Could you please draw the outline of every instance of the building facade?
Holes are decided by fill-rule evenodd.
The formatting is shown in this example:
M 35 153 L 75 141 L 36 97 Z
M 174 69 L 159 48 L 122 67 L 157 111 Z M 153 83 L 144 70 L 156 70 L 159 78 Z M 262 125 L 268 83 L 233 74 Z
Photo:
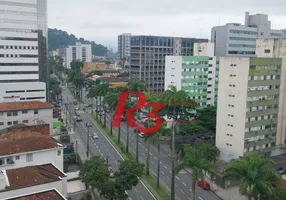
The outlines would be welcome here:
M 123 61 L 124 58 L 127 58 L 127 63 L 125 64 L 129 64 L 130 53 L 131 37 L 131 33 L 124 33 L 118 36 L 118 59 L 121 61 Z
M 50 128 L 50 131 L 52 131 L 53 115 L 53 105 L 50 104 L 45 102 L 35 101 L 31 101 L 27 102 L 16 102 L 0 103 L 0 130 L 5 129 L 14 125 L 23 124 L 28 126 L 40 124 L 49 124 Z
M 275 30 L 271 29 L 271 23 L 268 19 L 268 15 L 262 14 L 251 15 L 247 12 L 245 15 L 245 26 L 238 23 L 229 23 L 223 26 L 217 26 L 212 28 L 211 33 L 211 42 L 215 43 L 215 56 L 234 56 L 253 57 L 255 56 L 256 44 L 256 38 L 278 38 L 283 36 L 282 30 Z
M 262 58 L 220 57 L 220 63 L 219 82 L 217 112 L 216 145 L 221 151 L 222 158 L 227 161 L 242 156 L 247 152 L 251 152 L 255 154 L 260 154 L 269 155 L 278 148 L 276 144 L 276 135 L 279 134 L 278 126 L 279 120 L 278 118 L 281 114 L 279 108 L 280 101 L 283 101 L 283 97 L 280 94 L 282 72 L 281 68 L 283 68 L 281 58 Z
M 91 44 L 82 44 L 78 42 L 74 45 L 71 45 L 67 47 L 66 52 L 66 67 L 69 68 L 70 68 L 70 63 L 74 60 L 79 60 L 83 62 L 92 62 L 92 51 Z
M 131 36 L 130 71 L 131 77 L 138 78 L 145 81 L 147 88 L 149 92 L 160 93 L 164 91 L 165 87 L 165 56 L 192 56 L 194 43 L 207 42 L 209 41 L 206 39 L 184 38 L 167 37 L 151 36 Z
M 46 94 L 42 96 L 42 91 L 46 92 L 46 86 L 44 82 L 48 79 L 42 77 L 42 73 L 46 75 L 47 65 L 46 63 L 47 59 L 47 54 L 46 46 L 41 45 L 45 41 L 40 42 L 39 37 L 45 32 L 44 27 L 39 25 L 46 23 L 44 17 L 40 17 L 47 11 L 42 7 L 46 7 L 46 1 L 42 0 L 38 1 L 34 0 L 24 0 L 22 1 L 18 0 L 8 1 L 10 0 L 0 2 L 1 15 L 0 44 L 0 90 L 1 91 L 0 101 L 3 101 L 4 97 L 14 96 L 20 96 L 23 101 L 30 100 L 26 98 L 34 98 L 37 100 L 46 101 Z M 35 94 L 25 92 L 20 94 L 16 91 L 26 91 L 29 90 L 34 90 Z M 41 88 L 36 90 L 32 88 L 30 82 L 34 85 L 41 86 Z M 12 88 L 17 88 L 17 90 L 12 90 Z M 13 83 L 13 86 L 8 85 Z
M 279 110 L 281 111 L 279 116 L 278 117 L 278 128 L 276 140 L 276 145 L 280 147 L 274 152 L 272 152 L 273 155 L 277 154 L 281 154 L 285 152 L 286 134 L 286 101 L 285 103 L 286 97 L 286 68 L 282 67 L 281 78 L 280 95 Z M 284 38 L 277 38 L 275 39 L 259 39 L 257 40 L 256 49 L 256 56 L 259 57 L 282 58 L 283 66 L 286 66 L 286 39 Z
M 47 190 L 56 189 L 59 193 L 65 197 L 67 197 L 67 175 L 63 171 L 58 169 L 54 164 L 48 163 L 50 164 L 39 165 L 13 169 L 5 170 L 0 171 L 0 193 L 1 199 L 8 199 L 12 197 L 33 193 L 41 192 Z

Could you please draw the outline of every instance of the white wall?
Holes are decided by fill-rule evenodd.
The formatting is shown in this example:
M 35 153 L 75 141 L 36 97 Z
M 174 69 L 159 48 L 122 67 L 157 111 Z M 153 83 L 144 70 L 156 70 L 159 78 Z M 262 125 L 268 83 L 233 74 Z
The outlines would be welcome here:
M 6 101 L 5 98 L 6 97 L 18 96 L 20 97 L 20 101 L 33 101 L 38 100 L 44 102 L 46 102 L 46 83 L 42 82 L 21 82 L 19 83 L 1 83 L 0 86 L 0 102 L 2 102 Z
M 13 125 L 16 125 L 12 123 L 15 122 L 17 122 L 17 124 L 34 125 L 36 125 L 40 123 L 36 121 L 39 120 L 41 120 L 50 125 L 50 131 L 52 131 L 53 115 L 53 108 L 50 108 L 46 109 L 38 109 L 38 114 L 34 114 L 34 110 L 36 109 L 30 110 L 26 110 L 29 112 L 27 113 L 23 113 L 22 110 L 16 112 L 18 113 L 17 116 L 7 116 L 7 112 L 6 111 L 1 113 L 0 116 L 0 122 L 4 122 L 4 125 L 0 126 L 0 130 L 3 129 L 7 128 Z M 28 120 L 28 123 L 24 123 L 25 120 Z M 12 124 L 8 124 L 8 122 L 11 122 Z
M 30 152 L 22 153 L 6 156 L 0 156 L 0 159 L 5 158 L 5 163 L 4 165 L 0 165 L 0 170 L 11 169 L 19 168 L 29 166 L 40 165 L 50 163 L 52 163 L 61 170 L 63 170 L 63 147 L 59 147 L 59 148 L 43 150 L 41 151 Z M 29 162 L 26 161 L 26 155 L 30 153 L 34 154 L 33 155 L 33 161 Z M 6 159 L 8 157 L 12 157 L 13 161 L 14 159 L 14 164 L 7 164 Z M 20 155 L 20 159 L 18 160 L 16 160 L 16 155 Z M 58 151 L 60 151 L 60 155 L 58 155 Z
M 206 56 L 213 57 L 214 55 L 214 43 L 195 43 L 194 46 L 194 50 L 193 55 L 196 56 Z
M 54 182 L 38 185 L 33 186 L 20 189 L 3 191 L 3 192 L 0 191 L 1 200 L 2 199 L 9 198 L 22 195 L 24 194 L 28 194 L 32 193 L 39 192 L 46 190 L 55 189 L 65 197 L 67 197 L 67 180 L 65 176 L 62 180 Z
M 231 57 L 220 57 L 220 65 L 219 80 L 217 113 L 216 140 L 216 145 L 222 152 L 222 159 L 227 161 L 232 158 L 236 158 L 243 155 L 244 151 L 245 126 L 246 118 L 247 84 L 248 86 L 249 58 Z M 230 74 L 235 74 L 237 77 L 230 77 Z M 235 97 L 231 97 L 228 95 L 235 95 Z M 230 87 L 230 85 L 235 85 L 235 87 Z M 231 67 L 231 65 L 236 65 L 235 67 Z M 234 107 L 228 106 L 230 105 L 234 105 Z M 233 114 L 233 117 L 228 116 Z M 227 145 L 227 143 L 232 145 L 233 146 Z M 232 127 L 227 125 L 232 125 Z
M 165 90 L 168 90 L 169 85 L 173 85 L 177 87 L 177 90 L 181 90 L 182 72 L 182 57 L 180 56 L 166 56 L 165 61 Z

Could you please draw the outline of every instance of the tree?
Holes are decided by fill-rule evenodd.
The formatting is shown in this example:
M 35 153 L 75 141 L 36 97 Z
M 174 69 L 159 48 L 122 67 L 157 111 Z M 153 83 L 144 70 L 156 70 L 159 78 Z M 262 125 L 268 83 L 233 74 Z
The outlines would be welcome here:
M 60 82 L 56 79 L 58 78 L 52 77 L 49 80 L 49 86 L 50 86 L 49 88 L 51 95 L 52 102 L 59 102 L 59 96 L 61 96 L 62 92 L 60 85 Z
M 197 109 L 196 119 L 200 121 L 201 126 L 209 130 L 210 132 L 215 133 L 216 129 L 216 120 L 217 108 L 213 106 L 212 106 L 205 108 L 201 109 Z
M 281 175 L 276 172 L 272 166 L 274 163 L 271 159 L 266 158 L 262 155 L 254 155 L 250 153 L 246 153 L 242 158 L 232 160 L 229 165 L 225 170 L 223 176 L 225 180 L 240 180 L 239 190 L 240 194 L 246 196 L 250 200 L 255 199 L 253 200 L 258 200 L 260 196 L 273 197 L 276 191 L 281 195 L 281 191 L 277 191 L 272 184 L 275 181 L 281 180 Z
M 112 127 L 113 129 L 112 123 L 112 119 L 114 111 L 115 110 L 118 103 L 119 97 L 119 93 L 117 92 L 112 92 L 114 93 L 108 92 L 104 97 L 103 102 L 108 105 L 109 109 L 111 112 L 111 118 L 110 123 L 111 121 L 110 128 L 110 133 L 112 136 Z M 120 143 L 120 138 L 118 135 L 118 143 Z
M 213 171 L 213 167 L 210 161 L 205 158 L 204 156 L 204 152 L 199 148 L 193 148 L 189 145 L 185 145 L 185 154 L 183 162 L 177 166 L 175 170 L 177 173 L 182 170 L 182 169 L 187 168 L 191 169 L 192 183 L 192 194 L 191 199 L 195 199 L 195 193 L 197 181 L 200 179 L 204 180 L 204 175 L 203 170 L 208 171 L 212 173 Z
M 187 102 L 188 98 L 187 94 L 185 91 L 181 90 L 178 91 L 176 87 L 174 86 L 169 86 L 169 89 L 165 91 L 162 98 L 165 105 L 167 105 L 170 110 L 170 111 L 167 112 L 169 116 L 173 118 L 173 120 L 177 120 L 178 119 L 178 115 L 176 112 L 176 110 L 180 109 L 185 105 L 182 105 L 182 102 Z M 172 165 L 171 194 L 171 199 L 175 199 L 175 134 L 175 123 L 173 123 L 172 128 Z
M 125 72 L 121 73 L 118 75 L 116 76 L 119 77 L 129 77 L 129 73 L 128 72 Z
M 199 146 L 204 153 L 206 159 L 207 159 L 215 165 L 216 163 L 216 162 L 220 156 L 220 151 L 217 147 L 212 145 L 208 143 L 201 143 Z
M 118 172 L 115 173 L 116 181 L 119 184 L 126 190 L 131 190 L 134 185 L 135 187 L 138 183 L 139 182 L 139 178 L 142 177 L 143 170 L 144 168 L 144 164 L 133 161 L 126 160 L 124 161 L 120 161 L 119 168 Z
M 103 75 L 103 72 L 98 70 L 97 70 L 92 74 L 96 75 L 101 76 Z
M 82 62 L 78 60 L 73 60 L 70 65 L 71 65 L 71 69 L 69 70 L 68 77 L 68 81 L 74 86 L 76 95 L 81 99 L 82 97 L 82 89 L 85 85 L 86 78 L 85 80 L 85 78 L 81 72 L 83 65 L 84 65 L 83 62 Z
M 195 135 L 202 134 L 207 132 L 207 129 L 203 127 L 203 126 L 198 123 L 191 123 L 187 122 L 189 123 L 184 123 L 180 124 L 180 135 L 184 136 L 187 135 Z
M 109 90 L 109 84 L 104 82 L 105 83 L 102 83 L 96 86 L 97 95 L 99 96 L 100 106 L 103 107 L 102 102 L 102 97 L 104 97 L 106 95 Z M 106 127 L 106 115 L 105 113 L 104 122 L 104 127 Z M 100 115 L 100 120 L 102 123 L 102 115 Z
M 80 178 L 81 178 L 82 182 L 89 186 L 93 189 L 97 189 L 100 191 L 102 188 L 104 183 L 107 182 L 109 175 L 108 165 L 106 163 L 104 159 L 98 156 L 94 156 L 87 160 L 86 160 L 79 174 Z
M 131 92 L 143 92 L 147 91 L 146 85 L 144 81 L 137 79 L 131 79 L 131 80 L 128 84 L 128 90 Z M 139 136 L 140 135 L 136 134 L 136 161 L 139 162 L 138 160 L 139 158 Z M 137 110 L 136 114 L 137 120 L 139 117 L 138 112 Z
M 145 141 L 152 142 L 152 143 L 157 145 L 158 158 L 157 163 L 157 188 L 161 187 L 160 186 L 160 147 L 162 137 L 171 134 L 171 129 L 167 128 L 167 125 L 165 121 L 159 131 L 153 134 L 147 134 L 145 138 Z M 150 123 L 151 126 L 155 125 L 154 121 L 146 123 Z M 146 167 L 146 169 L 146 176 L 149 176 L 149 169 L 148 172 Z M 147 158 L 147 164 L 149 168 L 149 161 Z M 149 144 L 148 147 L 148 151 L 147 155 L 149 155 Z

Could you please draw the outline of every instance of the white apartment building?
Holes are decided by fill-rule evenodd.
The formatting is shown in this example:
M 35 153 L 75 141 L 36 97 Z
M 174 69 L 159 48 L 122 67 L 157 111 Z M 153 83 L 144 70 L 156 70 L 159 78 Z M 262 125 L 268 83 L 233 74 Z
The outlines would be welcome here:
M 38 132 L 28 130 L 22 131 L 13 130 L 5 134 L 0 135 L 0 170 L 20 168 L 22 167 L 40 165 L 48 163 L 53 163 L 56 167 L 63 171 L 63 152 L 64 146 L 50 136 L 46 136 Z
M 259 57 L 281 58 L 283 59 L 283 63 L 286 63 L 286 42 L 286 38 L 274 38 L 272 39 L 257 39 L 256 44 L 256 56 Z M 277 154 L 281 154 L 285 152 L 286 128 L 286 71 L 286 67 L 282 67 L 282 74 L 281 78 L 280 97 L 281 100 L 279 106 L 279 110 L 281 111 L 278 119 L 279 123 L 277 135 L 276 145 L 281 147 L 271 154 L 273 154 L 273 155 Z M 282 66 L 286 66 L 286 64 L 285 65 Z
M 19 168 L 2 170 L 0 173 L 0 195 L 1 199 L 9 199 L 16 196 L 20 196 L 54 189 L 59 192 L 62 196 L 67 197 L 67 177 L 65 173 L 61 170 L 51 163 L 47 163 L 42 165 L 30 166 Z
M 244 153 L 250 152 L 254 154 L 261 154 L 269 156 L 274 154 L 280 147 L 277 143 L 278 139 L 281 134 L 281 123 L 282 109 L 279 109 L 284 100 L 280 90 L 284 88 L 283 77 L 286 76 L 284 68 L 286 67 L 285 62 L 280 58 L 266 58 L 258 57 L 254 58 L 242 57 L 220 57 L 219 85 L 218 92 L 217 114 L 216 145 L 221 151 L 221 155 L 222 159 L 229 161 L 244 155 Z
M 6 200 L 24 200 L 22 199 L 29 200 L 36 200 L 40 198 L 42 200 L 52 199 L 55 200 L 67 200 L 66 198 L 55 189 L 51 189 L 47 190 L 31 193 L 24 194 L 16 196 L 12 196 L 14 197 L 3 199 Z
M 42 27 L 42 19 L 44 22 L 44 17 L 41 17 L 40 7 L 47 3 L 45 1 L 29 0 L 8 0 L 0 2 L 1 17 L 0 38 L 0 102 L 3 102 L 4 97 L 20 96 L 21 101 L 26 101 L 35 100 L 46 101 L 46 84 L 38 81 L 42 79 L 41 75 L 45 67 L 44 60 L 45 59 L 39 58 L 44 55 L 42 50 L 39 57 L 39 49 L 43 49 L 43 46 L 39 47 L 39 32 Z M 34 92 L 27 92 L 28 89 Z M 35 90 L 33 85 L 37 85 Z
M 121 60 L 122 61 L 124 57 L 129 58 L 130 58 L 130 53 L 131 37 L 131 33 L 124 33 L 118 36 L 118 52 L 119 60 Z M 126 64 L 128 64 L 128 59 L 127 62 Z
M 92 62 L 92 51 L 91 44 L 82 44 L 78 42 L 74 45 L 71 45 L 67 47 L 66 52 L 66 67 L 69 68 L 70 68 L 70 63 L 74 60 L 79 60 L 83 62 Z
M 50 131 L 52 131 L 53 115 L 53 105 L 50 104 L 45 102 L 37 101 L 28 101 L 24 102 L 12 102 L 0 103 L 0 130 L 5 129 L 11 126 L 19 124 L 23 124 L 28 126 L 31 125 L 45 124 L 49 124 L 50 128 Z
M 215 43 L 215 56 L 234 56 L 253 57 L 255 56 L 256 44 L 256 38 L 278 38 L 283 36 L 283 30 L 275 30 L 271 29 L 271 23 L 268 19 L 268 15 L 262 14 L 250 15 L 247 11 L 245 17 L 245 24 L 243 25 L 236 23 L 229 23 L 223 26 L 217 26 L 212 28 L 211 35 L 211 42 Z
M 214 43 L 194 43 L 194 56 L 166 56 L 165 67 L 165 90 L 167 90 L 170 85 L 176 86 L 178 90 L 183 90 L 187 92 L 192 99 L 198 103 L 203 107 L 214 105 L 216 105 L 217 99 L 218 78 L 219 64 L 219 57 L 214 56 Z

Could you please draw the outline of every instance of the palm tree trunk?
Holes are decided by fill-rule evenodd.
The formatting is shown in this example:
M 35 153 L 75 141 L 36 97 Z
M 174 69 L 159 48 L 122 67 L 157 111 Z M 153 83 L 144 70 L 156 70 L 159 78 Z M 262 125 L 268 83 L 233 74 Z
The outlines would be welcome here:
M 112 120 L 113 114 L 113 110 L 111 110 L 111 114 L 110 127 L 110 135 L 112 136 L 113 135 L 113 131 Z
M 160 141 L 158 141 L 157 149 L 158 153 L 157 169 L 157 188 L 161 187 L 160 186 Z
M 107 113 L 105 109 L 104 113 L 105 111 L 104 118 L 104 129 L 106 127 L 106 123 Z M 112 121 L 112 120 L 111 119 L 111 121 Z
M 120 145 L 121 132 L 121 121 L 118 128 L 118 142 Z
M 146 167 L 146 176 L 149 176 L 150 174 L 150 139 L 146 142 L 148 142 L 147 148 L 147 152 Z
M 129 127 L 128 123 L 126 123 L 127 125 L 127 137 L 126 148 L 126 152 L 129 153 Z
M 136 135 L 136 161 L 138 164 L 139 160 L 139 131 Z M 135 120 L 136 122 L 136 117 L 139 118 L 138 116 L 138 112 L 137 110 Z
M 172 133 L 172 167 L 171 182 L 171 199 L 174 200 L 175 200 L 175 125 L 173 122 Z M 196 198 L 191 198 L 194 199 Z
M 194 200 L 195 200 L 195 194 L 196 186 L 196 182 L 193 178 L 192 185 L 192 190 L 191 199 Z
M 101 95 L 99 98 L 100 103 L 99 110 L 99 114 L 101 111 L 101 103 L 102 105 Z M 100 121 L 102 124 L 102 115 L 100 113 Z

